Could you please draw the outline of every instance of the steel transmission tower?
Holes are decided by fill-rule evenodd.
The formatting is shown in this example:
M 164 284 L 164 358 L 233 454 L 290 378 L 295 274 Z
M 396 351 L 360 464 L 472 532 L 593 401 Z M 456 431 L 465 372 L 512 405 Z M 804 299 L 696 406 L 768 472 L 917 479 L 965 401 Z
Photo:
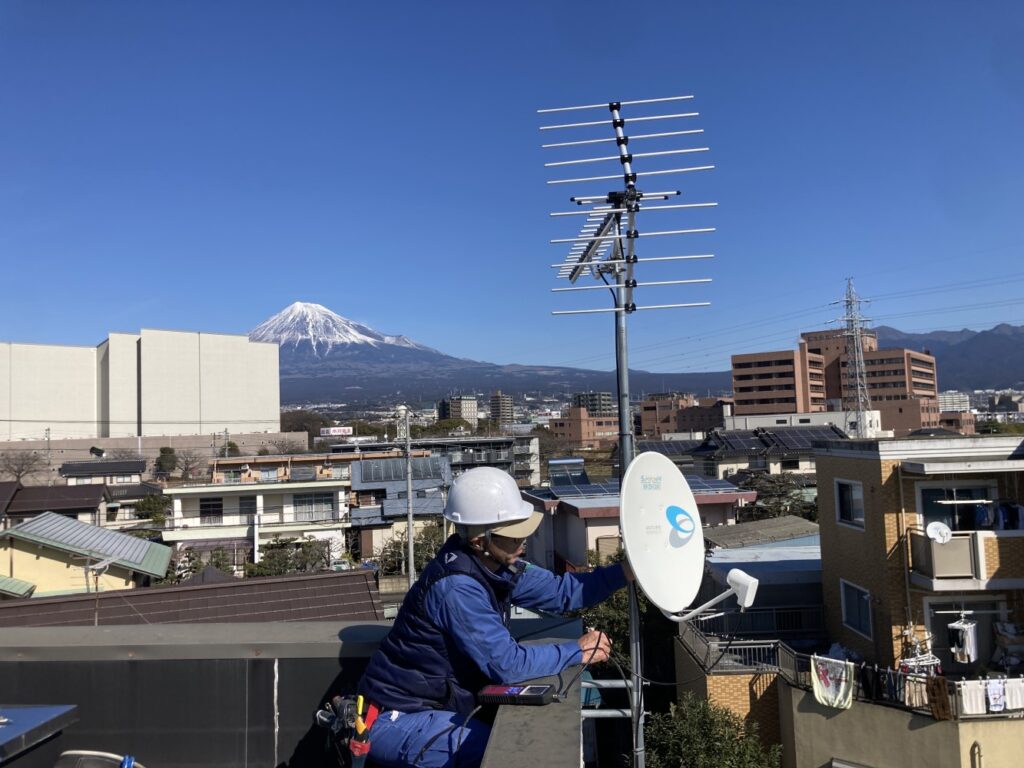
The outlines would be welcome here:
M 852 278 L 847 278 L 847 288 L 844 302 L 845 314 L 843 319 L 846 324 L 845 332 L 847 364 L 845 379 L 842 383 L 843 412 L 855 414 L 855 435 L 859 438 L 869 437 L 868 412 L 872 409 L 868 392 L 863 351 L 863 335 L 864 319 L 860 313 L 860 304 L 865 302 L 858 297 L 855 291 Z

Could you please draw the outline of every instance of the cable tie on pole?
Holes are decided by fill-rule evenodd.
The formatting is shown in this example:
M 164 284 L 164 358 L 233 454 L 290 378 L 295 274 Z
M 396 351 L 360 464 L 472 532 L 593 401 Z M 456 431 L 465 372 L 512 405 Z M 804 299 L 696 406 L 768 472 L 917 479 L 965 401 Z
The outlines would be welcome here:
M 628 174 L 624 174 L 624 179 L 627 184 L 634 185 L 637 179 L 637 172 L 633 172 Z
M 637 287 L 637 281 L 634 279 L 629 279 L 624 282 L 625 287 L 629 288 L 633 288 Z
M 624 306 L 624 310 L 627 314 L 632 313 L 636 311 L 636 304 L 631 302 Z
M 626 239 L 636 239 L 640 236 L 640 232 L 634 228 L 633 230 L 629 230 L 626 234 Z

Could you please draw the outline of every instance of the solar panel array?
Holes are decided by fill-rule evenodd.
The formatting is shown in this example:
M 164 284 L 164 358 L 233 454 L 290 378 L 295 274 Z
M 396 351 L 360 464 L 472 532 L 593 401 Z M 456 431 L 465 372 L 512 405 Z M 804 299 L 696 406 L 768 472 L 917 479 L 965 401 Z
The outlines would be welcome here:
M 679 456 L 690 455 L 693 449 L 701 445 L 702 441 L 692 440 L 670 440 L 668 441 L 637 441 L 637 452 L 656 452 L 668 456 Z
M 561 499 L 587 497 L 618 496 L 620 489 L 618 480 L 603 481 L 581 485 L 559 486 L 553 486 L 549 489 L 555 497 Z M 697 475 L 684 475 L 691 489 L 696 494 L 734 493 L 738 491 L 737 487 L 728 481 Z
M 404 481 L 406 477 L 406 458 L 396 458 L 394 459 L 382 459 L 364 460 L 360 462 L 361 479 L 363 483 L 370 482 L 383 482 Z M 441 457 L 412 458 L 412 468 L 413 480 L 443 479 L 445 460 Z
M 765 449 L 767 446 L 754 432 L 743 430 L 724 430 L 713 433 L 713 438 L 719 443 L 721 447 L 727 450 L 746 451 L 757 451 Z
M 779 427 L 767 431 L 765 436 L 770 438 L 779 446 L 786 449 L 797 451 L 804 450 L 809 451 L 813 446 L 813 442 L 842 439 L 846 436 L 839 430 L 830 426 L 794 426 L 790 427 Z

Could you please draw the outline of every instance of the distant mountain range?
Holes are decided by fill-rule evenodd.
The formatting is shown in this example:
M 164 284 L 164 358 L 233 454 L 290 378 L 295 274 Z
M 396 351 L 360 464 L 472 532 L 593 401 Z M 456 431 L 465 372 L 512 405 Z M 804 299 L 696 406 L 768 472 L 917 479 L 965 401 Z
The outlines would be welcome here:
M 372 403 L 397 394 L 411 400 L 437 399 L 451 393 L 491 392 L 561 394 L 591 390 L 615 391 L 615 372 L 553 366 L 501 365 L 451 356 L 402 336 L 385 334 L 349 320 L 318 304 L 296 302 L 251 331 L 250 339 L 279 343 L 283 403 L 324 402 Z M 1024 388 L 1024 327 L 1003 324 L 982 333 L 968 330 L 909 334 L 884 325 L 875 329 L 881 347 L 905 347 L 934 354 L 937 359 L 940 389 Z M 730 371 L 670 374 L 630 371 L 632 394 L 672 391 L 719 394 L 731 390 Z
M 956 389 L 960 390 L 1013 388 L 1024 389 L 1024 326 L 1001 324 L 989 330 L 977 332 L 965 329 L 958 331 L 939 331 L 911 335 L 887 326 L 876 327 L 880 347 L 904 347 L 920 351 L 927 351 L 936 356 L 940 390 Z
M 507 393 L 570 393 L 590 390 L 615 391 L 615 372 L 563 367 L 495 364 L 450 356 L 400 335 L 388 335 L 349 320 L 318 304 L 296 302 L 255 328 L 249 335 L 253 341 L 271 341 L 280 344 L 281 397 L 283 403 L 324 402 L 372 403 L 390 395 L 401 395 L 412 400 L 437 399 L 451 393 L 491 392 L 499 389 Z M 729 371 L 688 374 L 665 374 L 631 370 L 630 381 L 634 393 L 672 391 L 721 393 L 731 390 L 731 380 Z

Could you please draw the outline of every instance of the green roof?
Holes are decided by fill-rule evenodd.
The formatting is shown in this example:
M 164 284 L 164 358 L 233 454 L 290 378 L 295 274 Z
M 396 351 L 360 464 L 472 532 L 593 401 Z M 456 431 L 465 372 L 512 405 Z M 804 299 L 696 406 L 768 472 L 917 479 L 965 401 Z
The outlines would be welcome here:
M 0 576 L 0 595 L 5 595 L 13 597 L 28 597 L 34 592 L 36 585 L 32 583 L 11 577 Z
M 81 522 L 76 519 L 51 512 L 46 512 L 1 533 L 0 537 L 7 537 L 35 543 L 48 547 L 97 560 L 109 560 L 122 568 L 156 577 L 163 577 L 166 573 L 172 552 L 170 547 Z

